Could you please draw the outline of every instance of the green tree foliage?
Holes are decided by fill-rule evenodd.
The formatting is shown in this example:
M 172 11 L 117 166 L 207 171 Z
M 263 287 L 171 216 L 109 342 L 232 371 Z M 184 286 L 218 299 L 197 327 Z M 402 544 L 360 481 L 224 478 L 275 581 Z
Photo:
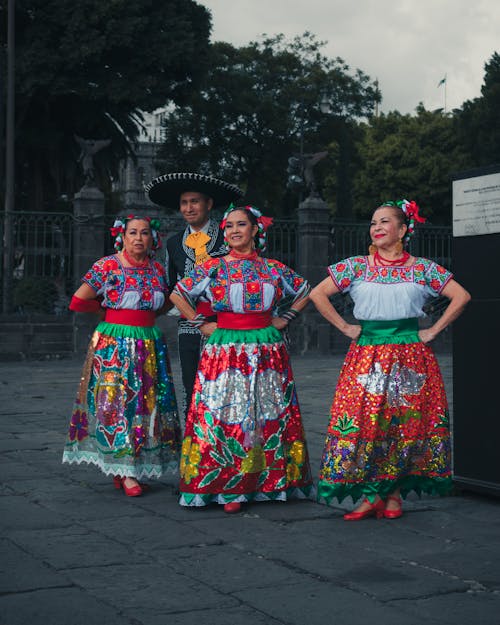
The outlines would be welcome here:
M 129 151 L 130 142 L 137 138 L 140 110 L 150 111 L 170 101 L 182 103 L 205 70 L 211 19 L 207 10 L 192 0 L 50 0 L 16 0 L 16 111 L 18 206 L 40 208 L 63 193 L 72 193 L 82 185 L 81 171 L 76 162 L 80 150 L 73 135 L 89 139 L 113 139 L 111 148 L 100 152 L 96 158 L 104 175 L 101 185 L 114 173 L 118 163 Z M 6 2 L 0 8 L 3 26 L 0 35 L 5 50 Z
M 375 117 L 359 125 L 355 148 L 356 152 L 352 191 L 354 212 L 356 216 L 365 217 L 382 201 L 406 198 L 416 200 L 425 216 L 433 223 L 451 223 L 451 175 L 470 166 L 470 157 L 457 138 L 457 119 L 440 111 L 429 112 L 420 104 L 414 116 L 393 112 Z
M 354 72 L 340 59 L 328 59 L 320 52 L 324 44 L 308 33 L 291 41 L 280 35 L 237 48 L 227 43 L 220 42 L 213 45 L 210 54 L 210 67 L 202 88 L 192 96 L 186 106 L 178 107 L 171 113 L 166 122 L 166 141 L 162 153 L 162 166 L 166 171 L 195 170 L 214 174 L 239 184 L 246 189 L 248 199 L 270 212 L 287 212 L 285 191 L 287 161 L 292 154 L 299 153 L 302 147 L 304 153 L 324 149 L 329 141 L 325 133 L 325 116 L 320 112 L 319 103 L 325 97 L 337 117 L 344 119 L 361 117 L 371 113 L 378 94 L 369 78 L 358 70 Z
M 500 164 L 500 56 L 496 51 L 485 65 L 485 75 L 480 97 L 464 103 L 461 110 L 457 112 L 459 127 L 460 138 L 467 150 L 471 153 L 473 166 L 483 166 L 495 164 Z

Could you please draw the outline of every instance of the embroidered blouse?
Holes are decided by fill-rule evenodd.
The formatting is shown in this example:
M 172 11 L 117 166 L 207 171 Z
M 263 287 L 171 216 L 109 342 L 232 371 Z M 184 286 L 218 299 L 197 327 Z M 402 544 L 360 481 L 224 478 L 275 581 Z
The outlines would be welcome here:
M 168 290 L 164 266 L 151 259 L 147 267 L 141 268 L 123 266 L 116 255 L 111 255 L 100 259 L 92 266 L 81 280 L 86 283 L 99 295 L 103 297 L 102 306 L 106 308 L 117 309 L 148 310 L 158 310 L 163 306 Z
M 178 282 L 174 290 L 177 294 L 185 299 L 194 307 L 197 299 L 204 295 L 210 302 L 214 312 L 225 312 L 244 313 L 272 311 L 285 300 L 291 307 L 294 302 L 306 296 L 310 290 L 309 282 L 279 261 L 265 258 L 228 260 L 221 258 L 212 258 L 194 269 L 190 274 Z
M 359 320 L 389 320 L 426 317 L 422 309 L 427 300 L 440 294 L 453 275 L 446 269 L 433 261 L 423 258 L 416 258 L 414 265 L 403 267 L 392 267 L 370 266 L 366 256 L 355 256 L 343 260 L 328 267 L 328 271 L 335 284 L 342 293 L 349 293 L 354 302 L 354 316 Z

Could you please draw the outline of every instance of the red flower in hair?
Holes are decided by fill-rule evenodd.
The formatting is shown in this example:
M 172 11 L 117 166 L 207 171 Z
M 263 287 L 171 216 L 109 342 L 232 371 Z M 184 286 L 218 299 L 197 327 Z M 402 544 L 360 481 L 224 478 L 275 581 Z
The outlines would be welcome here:
M 406 206 L 406 211 L 407 216 L 413 218 L 416 222 L 420 223 L 424 223 L 426 220 L 425 218 L 419 215 L 419 208 L 415 201 L 411 200 Z
M 123 227 L 121 226 L 117 226 L 119 227 L 114 227 L 110 228 L 111 235 L 114 237 L 123 232 Z
M 273 223 L 273 218 L 271 217 L 261 216 L 259 219 L 259 221 L 262 225 L 265 232 Z

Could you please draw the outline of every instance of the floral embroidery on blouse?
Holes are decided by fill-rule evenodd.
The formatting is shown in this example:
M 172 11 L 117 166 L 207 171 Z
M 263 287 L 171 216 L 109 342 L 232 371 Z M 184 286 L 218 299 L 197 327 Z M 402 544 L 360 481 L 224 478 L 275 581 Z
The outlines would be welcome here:
M 285 296 L 290 296 L 294 301 L 307 295 L 310 289 L 308 282 L 290 268 L 276 260 L 261 258 L 254 260 L 233 260 L 229 261 L 219 258 L 213 258 L 195 268 L 189 275 L 178 282 L 174 291 L 191 304 L 204 294 L 211 302 L 214 312 L 260 312 L 273 309 Z
M 160 263 L 152 260 L 146 268 L 125 267 L 120 263 L 117 257 L 115 255 L 102 258 L 94 263 L 82 279 L 86 283 L 99 295 L 103 296 L 102 305 L 107 308 L 117 309 L 131 307 L 131 305 L 123 306 L 122 302 L 134 302 L 132 308 L 142 310 L 156 310 L 162 306 L 168 291 L 165 270 Z M 126 295 L 134 295 L 131 299 Z
M 433 261 L 423 258 L 417 258 L 413 265 L 405 267 L 392 267 L 370 266 L 366 257 L 350 257 L 328 267 L 329 274 L 341 292 L 347 292 L 355 281 L 362 281 L 383 284 L 390 284 L 413 283 L 429 287 L 438 296 L 453 276 L 451 272 Z

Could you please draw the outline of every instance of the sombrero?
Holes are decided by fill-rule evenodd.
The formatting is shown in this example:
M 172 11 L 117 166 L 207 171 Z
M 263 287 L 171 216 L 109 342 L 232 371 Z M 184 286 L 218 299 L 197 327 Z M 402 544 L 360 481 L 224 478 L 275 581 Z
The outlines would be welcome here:
M 181 194 L 188 191 L 193 191 L 202 193 L 212 198 L 215 206 L 227 205 L 232 202 L 243 196 L 243 191 L 236 186 L 211 176 L 196 173 L 182 172 L 176 172 L 162 175 L 150 181 L 144 188 L 151 201 L 157 204 L 174 209 L 179 209 L 179 199 Z

